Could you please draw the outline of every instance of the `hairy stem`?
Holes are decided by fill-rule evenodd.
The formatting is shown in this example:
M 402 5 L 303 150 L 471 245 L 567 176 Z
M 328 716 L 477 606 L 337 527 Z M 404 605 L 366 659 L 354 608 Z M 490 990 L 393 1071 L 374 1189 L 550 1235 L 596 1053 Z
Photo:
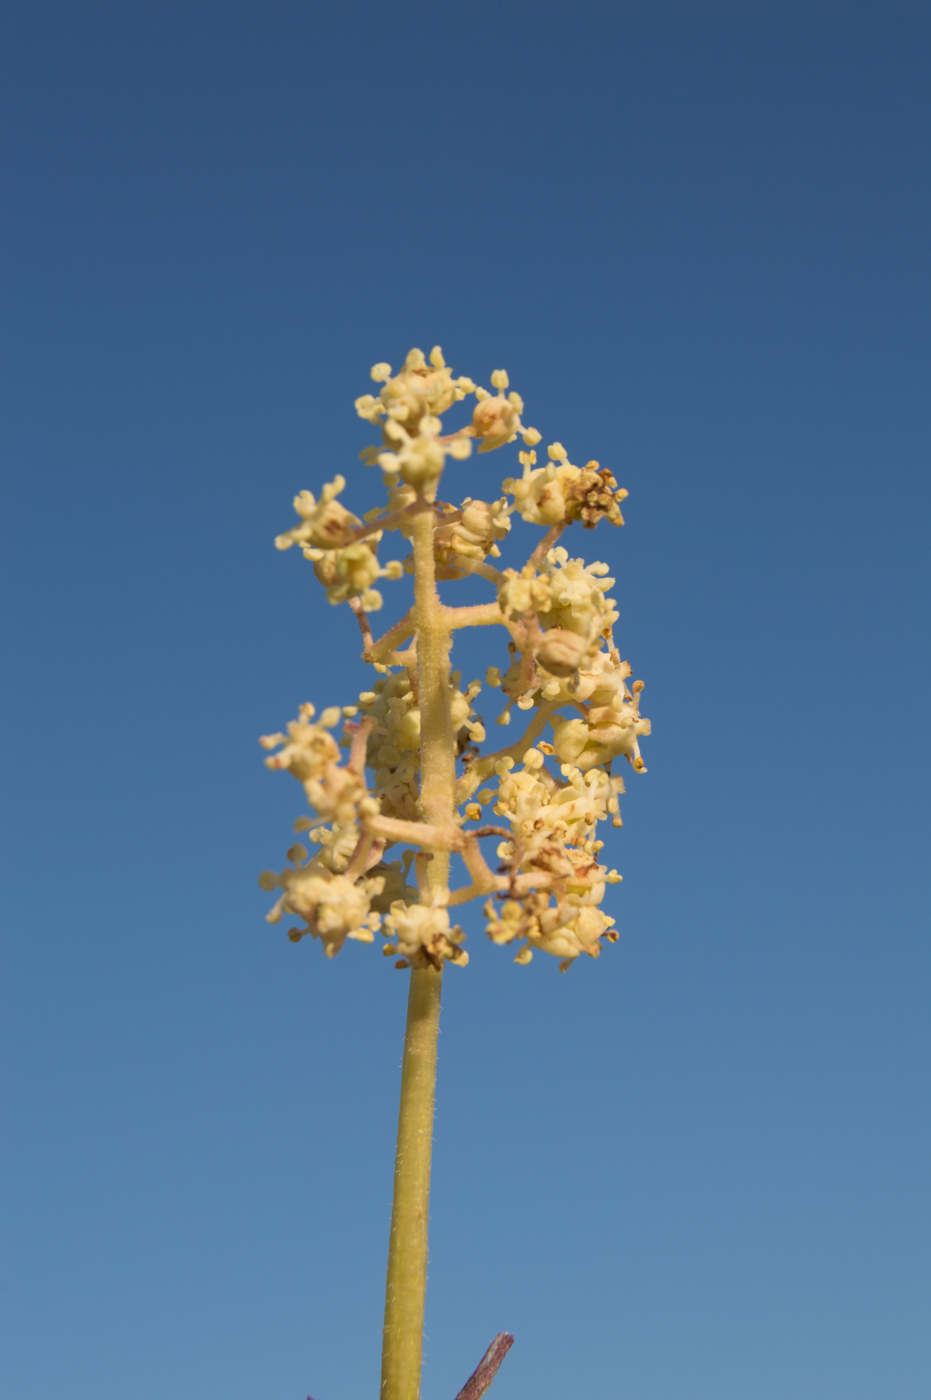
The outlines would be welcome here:
M 437 1046 L 442 973 L 428 968 L 412 970 L 404 1051 L 384 1324 L 381 1400 L 419 1400 L 428 1248 L 428 1214 Z M 413 617 L 417 640 L 418 685 L 421 711 L 421 814 L 426 825 L 448 830 L 455 826 L 455 748 L 449 705 L 449 658 L 451 635 L 436 588 L 433 539 L 434 511 L 426 502 L 412 520 L 415 590 Z M 426 897 L 437 900 L 448 892 L 449 853 L 437 848 L 426 867 Z
M 426 823 L 386 817 L 377 814 L 365 819 L 366 830 L 391 842 L 408 842 L 427 850 L 448 852 L 461 849 L 462 837 L 460 830 L 451 826 L 440 828 Z
M 415 625 L 412 609 L 385 633 L 378 641 L 372 642 L 370 625 L 367 619 L 368 632 L 363 659 L 368 662 L 378 662 L 385 663 L 392 652 L 404 641 L 414 633 Z M 360 618 L 360 626 L 365 637 L 365 628 Z M 360 608 L 353 607 L 359 617 Z M 350 600 L 351 607 L 354 600 Z
M 502 612 L 497 602 L 469 605 L 458 607 L 443 607 L 442 614 L 449 629 L 458 629 L 467 627 L 491 625 L 502 625 L 510 629 L 509 621 Z
M 505 575 L 499 570 L 486 562 L 460 557 L 456 562 L 456 567 L 464 574 L 481 576 L 498 587 L 504 579 Z
M 412 969 L 405 1037 L 386 1294 L 381 1389 L 381 1400 L 419 1400 L 428 1239 L 428 1213 L 437 1050 L 442 974 L 432 969 Z

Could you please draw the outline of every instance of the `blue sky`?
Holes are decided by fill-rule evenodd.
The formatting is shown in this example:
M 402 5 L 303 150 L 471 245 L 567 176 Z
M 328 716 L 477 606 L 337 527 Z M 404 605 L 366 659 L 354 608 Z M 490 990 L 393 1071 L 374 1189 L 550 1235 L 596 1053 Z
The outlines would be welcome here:
M 625 878 L 609 895 L 621 942 L 565 978 L 542 956 L 522 970 L 470 923 L 471 966 L 447 975 L 441 1043 L 424 1400 L 450 1400 L 497 1329 L 517 1334 L 494 1395 L 510 1400 L 924 1400 L 929 1390 L 928 836 L 929 12 L 919 4 L 355 3 L 34 3 L 4 6 L 1 65 L 4 144 L 4 709 L 3 956 L 5 1393 L 19 1400 L 353 1400 L 376 1391 L 405 979 L 372 950 L 350 945 L 333 964 L 267 926 L 255 873 L 281 860 L 300 791 L 263 768 L 255 736 L 283 725 L 301 700 L 351 701 L 365 679 L 350 619 L 325 604 L 301 560 L 273 550 L 295 492 L 347 472 L 349 500 L 365 509 L 381 490 L 355 457 L 369 436 L 351 409 L 372 363 L 439 342 L 456 369 L 482 380 L 505 365 L 545 438 L 610 467 L 630 493 L 624 529 L 574 541 L 618 577 L 620 646 L 646 684 L 648 776 L 630 779 L 612 857 Z M 461 495 L 491 493 L 514 466 L 504 451 L 465 466 Z M 472 675 L 494 658 L 464 644 L 461 664 Z

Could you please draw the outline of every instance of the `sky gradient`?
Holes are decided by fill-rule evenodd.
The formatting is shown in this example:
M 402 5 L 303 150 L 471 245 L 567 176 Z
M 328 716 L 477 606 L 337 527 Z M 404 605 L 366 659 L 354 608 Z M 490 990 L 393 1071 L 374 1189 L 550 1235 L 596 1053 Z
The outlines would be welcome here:
M 928 1069 L 929 309 L 929 12 L 919 3 L 527 3 L 49 3 L 12 0 L 0 18 L 3 149 L 3 786 L 4 1344 L 0 1389 L 16 1400 L 348 1400 L 375 1397 L 406 980 L 372 949 L 350 944 L 334 962 L 266 925 L 257 871 L 281 864 L 301 791 L 263 768 L 257 738 L 291 719 L 299 702 L 350 703 L 367 679 L 352 618 L 328 606 L 303 560 L 274 550 L 296 491 L 346 473 L 350 505 L 377 504 L 382 487 L 355 455 L 371 438 L 352 410 L 372 364 L 440 343 L 454 368 L 481 381 L 506 366 L 534 424 L 579 462 L 597 457 L 629 491 L 624 529 L 570 537 L 571 551 L 607 561 L 617 581 L 619 646 L 645 684 L 647 776 L 630 775 L 610 859 L 625 877 L 607 896 L 622 939 L 563 978 L 552 958 L 518 969 L 469 912 L 470 967 L 445 975 L 423 1400 L 451 1400 L 498 1329 L 516 1333 L 495 1400 L 926 1400 L 931 1383 Z M 517 455 L 509 448 L 464 465 L 459 495 L 496 493 Z M 456 649 L 467 679 L 500 660 L 504 644 L 485 635 Z

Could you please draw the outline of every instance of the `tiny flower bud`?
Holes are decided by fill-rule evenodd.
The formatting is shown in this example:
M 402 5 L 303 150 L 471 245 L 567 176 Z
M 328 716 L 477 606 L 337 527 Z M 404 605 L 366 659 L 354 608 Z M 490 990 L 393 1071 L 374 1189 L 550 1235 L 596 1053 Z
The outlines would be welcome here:
M 553 676 L 565 678 L 573 674 L 578 668 L 588 650 L 588 641 L 585 637 L 561 628 L 554 628 L 545 632 L 536 653 L 538 663 Z

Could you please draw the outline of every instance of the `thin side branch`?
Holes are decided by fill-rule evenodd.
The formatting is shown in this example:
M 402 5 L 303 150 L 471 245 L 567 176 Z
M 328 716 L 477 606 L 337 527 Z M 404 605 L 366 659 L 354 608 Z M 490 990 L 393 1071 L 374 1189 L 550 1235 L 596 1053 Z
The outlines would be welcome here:
M 496 601 L 491 603 L 471 605 L 460 607 L 442 606 L 442 615 L 445 625 L 451 630 L 467 627 L 490 625 L 510 626 Z
M 363 658 L 368 662 L 377 662 L 384 663 L 390 655 L 403 642 L 413 635 L 415 628 L 412 608 L 377 641 L 367 647 Z
M 487 895 L 491 893 L 507 894 L 512 898 L 522 898 L 533 891 L 555 888 L 564 877 L 546 872 L 532 872 L 516 876 L 492 875 L 490 883 L 484 880 L 460 888 L 449 895 L 448 906 L 456 906 Z
M 515 1340 L 512 1334 L 502 1332 L 496 1336 L 475 1370 L 457 1396 L 455 1400 L 480 1400 L 492 1383 L 503 1361 Z
M 384 841 L 379 842 L 372 834 L 363 831 L 352 854 L 345 872 L 346 878 L 356 881 L 369 867 L 369 859 L 373 848 L 377 845 L 384 846 Z M 377 863 L 379 857 L 377 854 L 373 863 Z
M 347 768 L 363 778 L 364 772 L 368 736 L 375 725 L 375 719 L 371 716 L 367 716 L 354 724 L 346 724 L 346 730 L 351 736 L 351 745 Z
M 358 542 L 377 532 L 396 529 L 418 512 L 422 507 L 422 501 L 418 499 L 400 510 L 388 513 L 383 516 L 357 528 L 352 534 L 349 540 L 350 543 Z
M 528 566 L 532 566 L 534 569 L 538 568 L 548 552 L 554 547 L 566 527 L 563 523 L 562 525 L 553 525 L 548 532 L 538 544 L 528 562 Z
M 463 848 L 463 859 L 472 881 L 472 888 L 478 893 L 489 892 L 495 888 L 495 875 L 488 866 L 482 853 L 477 838 L 484 834 L 490 834 L 490 830 L 485 831 L 481 830 L 467 834 Z
M 442 827 L 432 824 L 387 817 L 377 814 L 364 818 L 364 824 L 368 831 L 391 842 L 403 841 L 428 850 L 448 852 L 461 850 L 464 839 L 463 833 L 456 827 Z
M 363 636 L 364 650 L 363 657 L 366 658 L 373 645 L 373 635 L 369 618 L 358 597 L 352 597 L 348 599 L 349 606 L 356 618 Z
M 501 571 L 486 561 L 477 560 L 461 557 L 455 566 L 463 573 L 469 575 L 476 575 L 484 578 L 496 586 L 500 585 L 505 576 Z

